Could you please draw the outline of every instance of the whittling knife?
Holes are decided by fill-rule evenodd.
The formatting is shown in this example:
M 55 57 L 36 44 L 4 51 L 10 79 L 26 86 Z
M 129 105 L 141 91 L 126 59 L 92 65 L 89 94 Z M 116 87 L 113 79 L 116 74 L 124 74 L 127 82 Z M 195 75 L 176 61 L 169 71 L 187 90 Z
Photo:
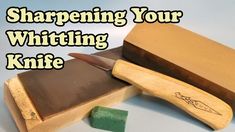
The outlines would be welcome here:
M 167 101 L 175 105 L 189 114 L 194 117 L 203 122 L 212 128 L 216 130 L 224 128 L 229 124 L 233 116 L 232 110 L 230 106 L 218 98 L 202 90 L 191 85 L 176 79 L 160 73 L 134 64 L 123 60 L 114 60 L 106 58 L 100 56 L 83 54 L 79 53 L 70 53 L 69 55 L 73 57 L 84 61 L 92 65 L 102 69 L 106 71 L 111 71 L 113 76 L 129 83 L 151 95 L 158 97 Z

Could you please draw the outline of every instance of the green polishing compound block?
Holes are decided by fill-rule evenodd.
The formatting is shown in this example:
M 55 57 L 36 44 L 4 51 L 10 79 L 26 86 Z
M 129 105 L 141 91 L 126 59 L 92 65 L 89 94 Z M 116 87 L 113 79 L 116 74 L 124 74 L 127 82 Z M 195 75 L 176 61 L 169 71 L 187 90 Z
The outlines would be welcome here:
M 126 118 L 127 120 L 128 113 L 127 111 L 115 109 L 98 106 L 96 106 L 96 107 L 92 109 L 90 117 L 90 123 L 92 127 L 115 132 L 124 132 L 125 130 Z

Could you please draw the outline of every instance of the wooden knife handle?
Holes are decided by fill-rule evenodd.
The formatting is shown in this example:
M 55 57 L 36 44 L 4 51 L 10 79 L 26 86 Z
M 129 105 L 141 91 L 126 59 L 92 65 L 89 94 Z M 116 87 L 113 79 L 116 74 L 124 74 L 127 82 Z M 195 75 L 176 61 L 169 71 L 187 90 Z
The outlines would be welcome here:
M 158 97 L 167 101 L 175 105 L 183 110 L 192 116 L 205 123 L 209 126 L 216 130 L 224 128 L 229 124 L 233 116 L 232 110 L 230 106 L 218 98 L 200 89 L 181 81 L 165 75 L 139 66 L 122 60 L 117 60 L 114 66 L 112 73 L 114 76 L 122 80 L 126 81 L 140 89 L 154 96 Z

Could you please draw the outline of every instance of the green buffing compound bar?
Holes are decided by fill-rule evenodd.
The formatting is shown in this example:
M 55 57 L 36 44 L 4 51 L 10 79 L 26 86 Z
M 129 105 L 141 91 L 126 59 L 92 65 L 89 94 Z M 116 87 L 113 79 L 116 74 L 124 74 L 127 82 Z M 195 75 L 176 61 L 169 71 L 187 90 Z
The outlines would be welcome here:
M 115 109 L 98 106 L 96 106 L 91 112 L 90 118 L 90 122 L 92 127 L 115 132 L 124 132 L 125 130 L 126 118 L 127 120 L 128 113 L 127 111 Z

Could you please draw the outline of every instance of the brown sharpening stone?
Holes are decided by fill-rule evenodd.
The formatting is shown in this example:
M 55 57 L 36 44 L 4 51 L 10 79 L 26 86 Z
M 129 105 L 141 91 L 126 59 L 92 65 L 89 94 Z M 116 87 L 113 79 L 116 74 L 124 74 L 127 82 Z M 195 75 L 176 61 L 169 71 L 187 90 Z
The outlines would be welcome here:
M 219 43 L 202 36 L 173 24 L 167 24 L 153 23 L 151 24 L 143 23 L 141 24 L 137 24 L 126 37 L 124 41 L 123 50 L 123 56 L 128 60 L 138 64 L 145 67 L 152 69 L 186 82 L 191 84 L 208 92 L 222 99 L 231 105 L 235 110 L 235 50 L 231 48 L 225 46 Z
M 5 82 L 4 95 L 5 102 L 9 109 L 20 131 L 28 131 L 32 132 L 39 131 L 53 131 L 65 125 L 79 120 L 88 115 L 91 109 L 98 105 L 103 106 L 108 106 L 122 101 L 141 92 L 134 87 L 122 81 L 112 77 L 110 73 L 97 68 L 79 60 L 72 59 L 65 62 L 64 68 L 61 70 L 34 70 L 18 74 L 17 76 Z M 115 59 L 121 58 L 121 47 L 97 53 L 99 55 L 110 58 Z

